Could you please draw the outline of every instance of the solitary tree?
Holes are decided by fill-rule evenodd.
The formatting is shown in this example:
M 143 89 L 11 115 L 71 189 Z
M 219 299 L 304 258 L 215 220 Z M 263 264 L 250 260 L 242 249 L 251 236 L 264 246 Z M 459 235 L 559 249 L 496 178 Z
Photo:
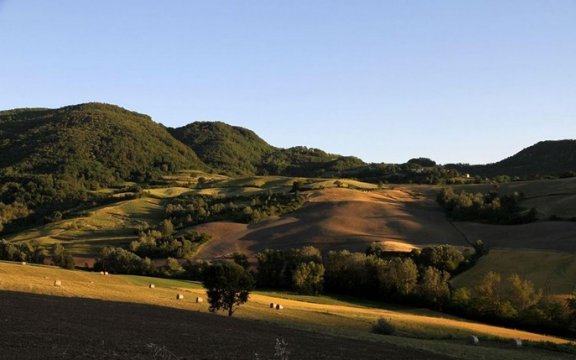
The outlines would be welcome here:
M 213 312 L 220 310 L 228 310 L 228 316 L 232 316 L 237 307 L 247 301 L 249 297 L 249 293 L 252 289 L 254 285 L 254 280 L 251 274 L 241 266 L 235 263 L 227 261 L 223 261 L 212 264 L 206 268 L 203 282 L 204 286 L 207 290 L 208 301 L 210 305 L 209 310 Z

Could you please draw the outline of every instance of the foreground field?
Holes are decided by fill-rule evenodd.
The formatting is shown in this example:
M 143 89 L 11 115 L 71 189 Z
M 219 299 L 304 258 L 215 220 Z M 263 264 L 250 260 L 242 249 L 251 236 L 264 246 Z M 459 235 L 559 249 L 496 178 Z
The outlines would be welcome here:
M 22 293 L 0 292 L 0 315 L 4 329 L 0 342 L 3 359 L 185 359 L 273 359 L 276 339 L 285 340 L 291 359 L 382 359 L 441 360 L 449 357 L 420 350 L 408 349 L 395 345 L 331 336 L 277 326 L 273 324 L 220 317 L 211 314 L 179 310 L 155 306 L 74 298 L 66 298 Z M 30 309 L 43 309 L 40 313 Z
M 284 337 L 293 349 L 293 358 L 304 359 L 388 358 L 393 359 L 442 359 L 447 353 L 454 358 L 559 359 L 569 358 L 566 354 L 549 352 L 534 348 L 528 350 L 514 349 L 506 343 L 485 341 L 494 337 L 565 343 L 563 339 L 469 322 L 424 310 L 376 307 L 327 298 L 302 298 L 280 294 L 254 293 L 250 301 L 239 309 L 235 320 L 207 313 L 207 303 L 196 304 L 195 296 L 204 296 L 204 290 L 196 283 L 129 276 L 105 276 L 99 274 L 9 263 L 0 263 L 0 292 L 0 301 L 0 316 L 6 336 L 2 338 L 2 347 L 16 354 L 29 348 L 29 358 L 34 358 L 34 352 L 48 352 L 62 358 L 91 358 L 77 351 L 88 351 L 96 353 L 92 358 L 111 357 L 116 352 L 118 358 L 147 358 L 147 344 L 152 343 L 163 346 L 180 356 L 215 359 L 239 358 L 250 359 L 257 352 L 269 359 L 276 337 Z M 368 331 L 378 317 L 388 318 L 398 329 L 400 336 L 378 336 Z M 484 346 L 474 347 L 466 345 L 465 336 L 476 333 L 482 340 Z M 88 299 L 155 305 L 155 307 L 92 301 Z M 282 303 L 286 308 L 279 312 L 268 307 L 269 302 Z M 184 293 L 185 299 L 177 302 L 175 293 Z M 56 278 L 62 281 L 62 287 L 52 286 Z M 155 289 L 148 289 L 149 282 L 157 284 Z M 22 339 L 37 339 L 27 342 Z M 84 340 L 86 347 L 80 346 Z

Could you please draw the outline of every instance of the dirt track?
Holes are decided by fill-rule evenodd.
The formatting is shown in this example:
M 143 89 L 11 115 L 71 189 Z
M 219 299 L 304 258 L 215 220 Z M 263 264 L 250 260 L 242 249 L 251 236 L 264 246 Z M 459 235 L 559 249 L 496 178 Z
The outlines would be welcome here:
M 280 327 L 262 322 L 241 320 L 203 313 L 184 311 L 153 306 L 75 298 L 65 298 L 13 292 L 0 292 L 0 359 L 172 359 L 167 357 L 156 357 L 148 344 L 155 344 L 168 350 L 181 359 L 255 359 L 255 353 L 259 353 L 259 359 L 272 359 L 276 338 L 283 338 L 288 344 L 291 359 L 450 359 L 442 356 L 425 352 L 404 349 L 390 345 L 328 336 Z

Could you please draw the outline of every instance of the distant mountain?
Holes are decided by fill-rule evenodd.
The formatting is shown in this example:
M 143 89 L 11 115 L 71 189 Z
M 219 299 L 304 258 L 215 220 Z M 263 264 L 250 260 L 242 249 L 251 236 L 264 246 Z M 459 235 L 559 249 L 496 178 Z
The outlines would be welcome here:
M 117 106 L 95 103 L 90 103 L 54 109 L 19 109 L 0 112 L 0 170 L 7 174 L 53 174 L 82 180 L 104 186 L 118 179 L 133 180 L 149 179 L 157 175 L 182 168 L 208 169 L 192 150 L 172 137 L 165 127 L 152 121 L 148 116 L 126 110 Z
M 550 176 L 561 176 L 576 171 L 576 140 L 558 140 L 556 141 L 543 141 L 524 149 L 512 156 L 495 163 L 484 165 L 448 165 L 446 166 L 456 168 L 461 172 L 467 172 L 472 174 L 490 177 L 502 175 L 506 175 L 514 177 L 527 178 Z
M 277 151 L 276 147 L 271 146 L 252 131 L 238 126 L 231 126 L 222 122 L 195 122 L 183 127 L 170 129 L 171 134 L 177 139 L 192 148 L 205 163 L 217 170 L 232 175 L 258 174 L 263 158 L 267 155 Z

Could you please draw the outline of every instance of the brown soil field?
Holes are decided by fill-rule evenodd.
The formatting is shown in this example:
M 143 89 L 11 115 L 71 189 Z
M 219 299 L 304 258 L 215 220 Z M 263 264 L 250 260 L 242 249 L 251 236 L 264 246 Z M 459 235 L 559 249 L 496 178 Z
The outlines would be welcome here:
M 273 359 L 276 339 L 285 339 L 291 359 L 442 359 L 450 359 L 450 357 L 388 344 L 320 334 L 282 327 L 261 321 L 250 321 L 197 312 L 166 308 L 157 306 L 105 301 L 81 298 L 67 298 L 16 292 L 0 291 L 0 358 L 5 359 L 255 359 L 257 353 L 259 359 Z M 158 348 L 163 348 L 175 356 L 155 354 Z
M 364 251 L 370 243 L 377 242 L 394 251 L 409 251 L 413 248 L 436 244 L 447 244 L 466 247 L 470 242 L 481 239 L 492 248 L 507 248 L 548 250 L 568 252 L 576 252 L 576 221 L 539 221 L 535 223 L 511 226 L 461 222 L 451 223 L 434 200 L 434 191 L 429 187 L 407 187 L 369 192 L 336 188 L 315 191 L 311 193 L 305 206 L 298 210 L 284 216 L 269 219 L 260 223 L 247 225 L 227 222 L 217 222 L 196 226 L 195 230 L 211 234 L 214 238 L 199 251 L 197 258 L 212 258 L 226 255 L 236 251 L 251 254 L 267 248 L 284 249 L 306 245 L 313 245 L 324 251 L 346 249 L 352 251 Z
M 217 222 L 196 226 L 194 230 L 211 234 L 214 238 L 199 251 L 197 258 L 211 258 L 229 254 L 235 251 L 254 253 L 267 248 L 284 249 L 306 245 L 312 245 L 324 250 L 347 249 L 353 251 L 364 251 L 371 242 L 378 242 L 392 250 L 408 251 L 414 247 L 432 244 L 450 244 L 458 246 L 467 246 L 465 238 L 446 218 L 444 214 L 431 197 L 419 192 L 413 188 L 404 187 L 393 190 L 366 192 L 341 188 L 319 190 L 311 193 L 305 206 L 298 210 L 287 215 L 267 220 L 257 224 L 245 225 L 227 222 Z

